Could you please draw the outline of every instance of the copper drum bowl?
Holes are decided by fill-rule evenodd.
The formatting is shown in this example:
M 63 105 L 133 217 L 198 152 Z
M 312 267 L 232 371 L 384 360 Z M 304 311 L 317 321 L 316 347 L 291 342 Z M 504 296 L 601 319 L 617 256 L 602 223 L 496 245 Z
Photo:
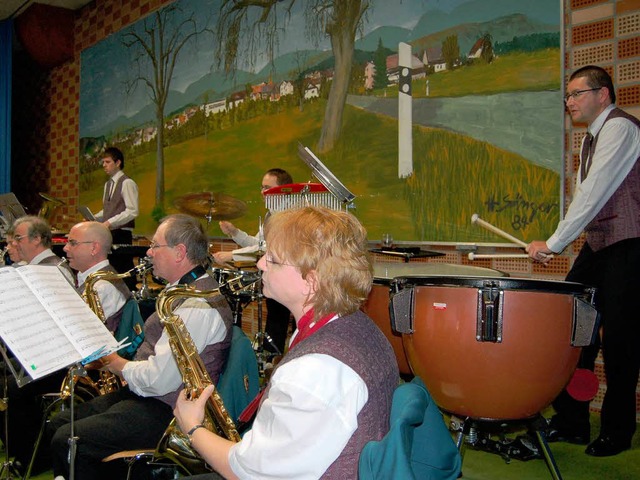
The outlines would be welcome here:
M 454 264 L 432 263 L 404 263 L 376 262 L 374 266 L 374 282 L 369 296 L 362 309 L 377 325 L 385 335 L 393 347 L 401 374 L 411 376 L 412 372 L 406 357 L 400 334 L 392 331 L 389 313 L 390 293 L 390 284 L 394 277 L 407 276 L 450 276 L 487 277 L 505 277 L 505 273 L 492 269 Z
M 568 382 L 577 364 L 582 346 L 590 345 L 596 321 L 596 311 L 591 305 L 593 290 L 577 283 L 505 278 L 404 277 L 394 279 L 391 317 L 393 328 L 402 333 L 403 346 L 413 372 L 422 378 L 439 407 L 458 416 L 491 420 L 525 419 L 534 416 L 550 404 Z

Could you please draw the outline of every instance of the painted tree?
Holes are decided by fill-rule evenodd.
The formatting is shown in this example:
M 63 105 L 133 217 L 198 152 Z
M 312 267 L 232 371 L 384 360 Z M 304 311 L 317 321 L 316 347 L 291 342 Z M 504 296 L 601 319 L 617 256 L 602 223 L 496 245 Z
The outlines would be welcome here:
M 177 17 L 178 7 L 174 6 L 169 6 L 156 12 L 145 19 L 141 28 L 134 27 L 123 36 L 122 44 L 131 50 L 135 67 L 132 78 L 126 82 L 127 91 L 132 92 L 140 84 L 144 85 L 155 107 L 155 120 L 157 132 L 156 139 L 156 183 L 154 212 L 159 213 L 164 211 L 164 205 L 165 183 L 164 178 L 164 112 L 177 59 L 181 51 L 190 40 L 207 30 L 206 28 L 198 29 L 195 19 L 191 16 L 174 23 L 173 19 Z
M 490 33 L 485 33 L 482 38 L 481 53 L 481 58 L 487 63 L 491 63 L 494 57 L 494 54 L 492 42 L 492 37 Z
M 273 60 L 278 46 L 278 39 L 282 29 L 290 19 L 294 6 L 298 3 L 304 10 L 306 29 L 310 37 L 317 42 L 324 37 L 329 37 L 335 61 L 335 71 L 328 98 L 320 137 L 317 147 L 321 152 L 331 150 L 340 136 L 344 109 L 349 86 L 356 34 L 366 19 L 366 13 L 371 7 L 371 0 L 308 0 L 304 2 L 296 0 L 221 0 L 217 32 L 219 49 L 218 60 L 228 73 L 236 69 L 240 55 L 254 65 L 258 52 L 265 47 L 269 60 Z
M 379 39 L 377 48 L 374 55 L 374 64 L 375 68 L 374 81 L 374 88 L 379 89 L 383 89 L 387 86 L 388 82 L 386 63 L 386 51 L 383 45 L 381 37 Z
M 456 60 L 460 57 L 460 50 L 457 35 L 451 35 L 446 37 L 442 44 L 442 52 L 443 58 L 446 63 L 447 69 L 451 70 L 454 66 L 456 64 Z

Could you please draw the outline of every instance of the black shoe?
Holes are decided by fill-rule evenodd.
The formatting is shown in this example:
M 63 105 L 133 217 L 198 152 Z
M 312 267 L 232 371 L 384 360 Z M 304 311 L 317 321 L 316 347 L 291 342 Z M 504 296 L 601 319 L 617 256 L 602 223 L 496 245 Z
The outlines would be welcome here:
M 581 445 L 588 445 L 590 438 L 590 432 L 555 428 L 552 425 L 546 432 L 546 437 L 547 442 L 563 442 Z
M 630 441 L 624 441 L 615 439 L 607 435 L 603 436 L 600 436 L 595 440 L 586 448 L 585 453 L 588 455 L 598 457 L 604 457 L 617 455 L 623 451 L 628 450 L 631 446 Z

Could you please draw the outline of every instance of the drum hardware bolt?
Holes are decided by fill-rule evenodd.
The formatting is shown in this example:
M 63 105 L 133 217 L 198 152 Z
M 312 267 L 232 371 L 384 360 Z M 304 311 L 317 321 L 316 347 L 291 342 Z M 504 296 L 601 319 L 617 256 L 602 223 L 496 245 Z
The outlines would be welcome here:
M 478 442 L 478 431 L 475 427 L 471 427 L 467 436 L 466 441 L 467 444 L 474 445 Z

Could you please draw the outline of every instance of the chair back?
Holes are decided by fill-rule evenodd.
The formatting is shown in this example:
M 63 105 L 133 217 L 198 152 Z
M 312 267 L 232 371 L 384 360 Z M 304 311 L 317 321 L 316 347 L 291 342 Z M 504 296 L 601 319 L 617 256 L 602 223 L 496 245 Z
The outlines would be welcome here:
M 461 468 L 461 458 L 452 437 L 445 424 L 441 413 L 431 398 L 422 380 L 416 376 L 412 382 L 403 384 L 396 388 L 392 402 L 389 431 L 382 440 L 368 442 L 363 449 L 359 461 L 359 480 L 403 479 L 410 480 L 453 480 L 458 478 Z
M 231 418 L 236 422 L 240 414 L 259 392 L 259 375 L 257 359 L 250 340 L 238 326 L 233 325 L 232 339 L 227 362 L 217 384 L 218 391 Z
M 131 297 L 124 305 L 121 319 L 114 335 L 118 341 L 128 338 L 130 345 L 118 351 L 120 356 L 129 360 L 133 359 L 138 348 L 142 343 L 144 339 L 144 322 L 137 301 Z

